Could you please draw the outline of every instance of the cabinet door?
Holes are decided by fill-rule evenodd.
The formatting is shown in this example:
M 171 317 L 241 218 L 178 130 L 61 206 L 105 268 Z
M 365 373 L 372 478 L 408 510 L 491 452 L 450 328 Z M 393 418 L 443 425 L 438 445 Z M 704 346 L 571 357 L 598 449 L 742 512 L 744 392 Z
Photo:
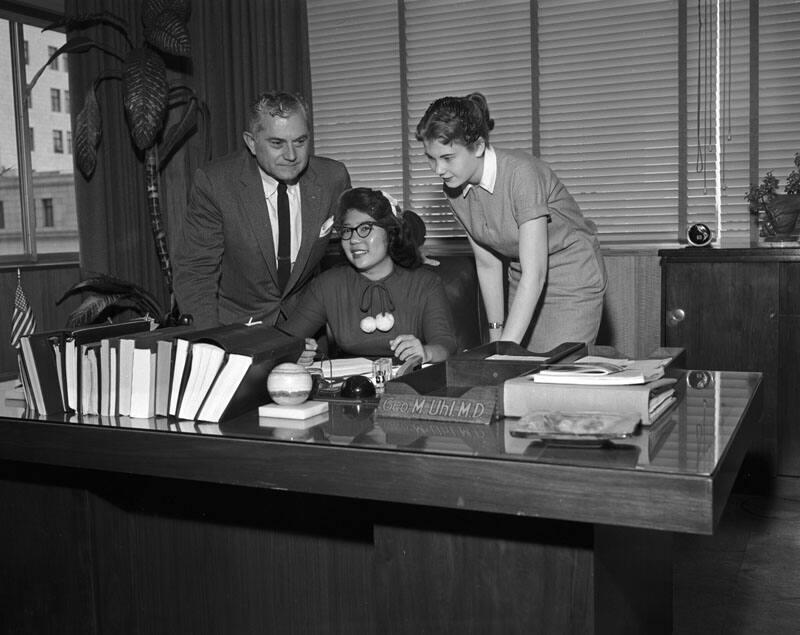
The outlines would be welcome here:
M 688 367 L 721 370 L 774 371 L 777 362 L 778 344 L 778 294 L 779 282 L 778 263 L 682 262 L 663 262 L 662 277 L 664 321 L 662 325 L 662 345 L 685 347 Z
M 784 262 L 781 269 L 780 330 L 780 350 L 778 374 L 778 388 L 779 392 L 778 419 L 779 458 L 778 471 L 780 475 L 800 477 L 800 392 L 798 388 L 800 380 L 800 262 Z
M 764 397 L 759 438 L 750 454 L 759 472 L 773 477 L 778 471 L 778 426 L 776 416 L 778 400 L 779 315 L 779 262 L 666 262 L 662 263 L 662 308 L 664 315 L 662 326 L 662 341 L 664 346 L 685 348 L 687 368 L 720 370 L 759 371 L 764 373 L 763 387 Z

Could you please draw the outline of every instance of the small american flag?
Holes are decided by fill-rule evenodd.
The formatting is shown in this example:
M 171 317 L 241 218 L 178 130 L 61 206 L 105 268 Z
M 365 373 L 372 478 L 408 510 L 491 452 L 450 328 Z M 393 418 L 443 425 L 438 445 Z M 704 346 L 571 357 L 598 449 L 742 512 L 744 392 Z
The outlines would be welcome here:
M 21 285 L 20 273 L 18 269 L 17 274 L 17 282 L 12 319 L 11 344 L 13 348 L 19 348 L 20 342 L 20 338 L 34 332 L 36 328 L 36 321 L 29 303 Z

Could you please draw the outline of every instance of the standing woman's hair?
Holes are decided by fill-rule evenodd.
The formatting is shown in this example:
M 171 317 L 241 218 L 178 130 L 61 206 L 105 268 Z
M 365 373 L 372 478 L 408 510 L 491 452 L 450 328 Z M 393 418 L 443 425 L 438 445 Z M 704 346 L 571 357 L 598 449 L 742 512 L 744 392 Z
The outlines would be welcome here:
M 489 133 L 494 127 L 494 121 L 490 116 L 488 104 L 484 95 L 478 92 L 474 92 L 464 97 L 444 97 L 432 102 L 417 125 L 416 136 L 417 141 L 436 140 L 446 146 L 456 141 L 470 148 L 480 137 L 489 146 Z
M 352 209 L 369 215 L 377 225 L 386 230 L 388 243 L 387 250 L 390 257 L 398 265 L 407 268 L 417 268 L 424 262 L 420 252 L 417 236 L 418 222 L 413 227 L 409 222 L 412 215 L 422 222 L 416 214 L 410 211 L 402 212 L 395 201 L 379 190 L 360 187 L 347 190 L 340 195 L 335 220 L 337 226 L 341 226 L 347 211 Z

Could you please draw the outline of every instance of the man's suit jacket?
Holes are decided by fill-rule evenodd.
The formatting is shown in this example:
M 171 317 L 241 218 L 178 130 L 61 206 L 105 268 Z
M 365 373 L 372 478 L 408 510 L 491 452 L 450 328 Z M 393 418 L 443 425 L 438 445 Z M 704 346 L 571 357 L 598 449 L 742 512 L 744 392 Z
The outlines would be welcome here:
M 218 159 L 197 171 L 173 258 L 175 294 L 180 310 L 193 316 L 195 325 L 201 327 L 259 319 L 271 324 L 281 321 L 295 303 L 297 293 L 314 274 L 326 249 L 339 194 L 350 187 L 349 175 L 343 163 L 322 157 L 310 157 L 309 164 L 299 181 L 301 198 L 302 241 L 286 287 L 282 293 L 279 289 L 274 245 L 269 215 L 260 173 L 255 158 L 245 150 Z

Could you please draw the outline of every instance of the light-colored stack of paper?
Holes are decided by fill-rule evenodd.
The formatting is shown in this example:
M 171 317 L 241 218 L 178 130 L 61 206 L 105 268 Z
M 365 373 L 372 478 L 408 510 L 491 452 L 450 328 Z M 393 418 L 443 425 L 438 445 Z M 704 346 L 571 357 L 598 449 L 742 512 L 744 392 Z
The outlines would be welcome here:
M 626 385 L 643 384 L 663 377 L 666 366 L 670 363 L 671 358 L 659 359 L 644 359 L 640 360 L 618 359 L 595 356 L 587 356 L 574 361 L 543 366 L 537 373 L 532 376 L 534 382 L 542 383 L 586 385 Z
M 354 375 L 365 375 L 370 376 L 373 372 L 373 364 L 372 360 L 360 356 L 355 358 L 328 359 L 312 363 L 309 367 L 309 372 L 320 374 L 324 377 L 328 378 L 333 377 L 348 377 Z

